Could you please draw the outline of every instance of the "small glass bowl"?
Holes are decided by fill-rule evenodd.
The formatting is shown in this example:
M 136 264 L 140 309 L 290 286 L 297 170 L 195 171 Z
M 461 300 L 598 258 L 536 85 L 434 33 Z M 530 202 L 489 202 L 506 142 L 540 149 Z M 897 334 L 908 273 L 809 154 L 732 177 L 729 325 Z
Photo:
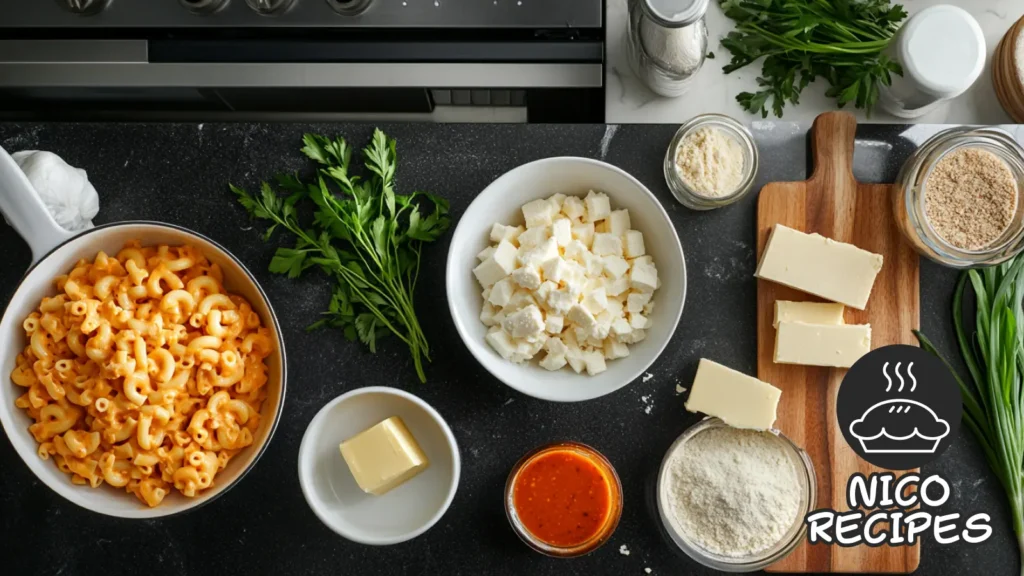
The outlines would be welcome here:
M 688 556 L 697 562 L 712 569 L 728 572 L 752 572 L 760 570 L 785 558 L 803 541 L 806 533 L 805 515 L 814 510 L 817 503 L 816 477 L 812 462 L 804 450 L 780 433 L 776 434 L 796 469 L 803 494 L 800 505 L 801 512 L 783 538 L 775 545 L 757 554 L 745 557 L 724 556 L 705 550 L 691 540 L 679 525 L 669 505 L 670 462 L 675 452 L 686 442 L 697 435 L 708 430 L 729 426 L 719 419 L 710 417 L 685 430 L 669 448 L 662 462 L 657 481 L 657 506 L 659 515 L 665 530 L 673 542 Z
M 911 155 L 900 170 L 892 196 L 893 211 L 896 223 L 912 246 L 921 254 L 943 265 L 955 268 L 966 268 L 995 265 L 1014 257 L 1024 249 L 1024 150 L 1008 133 L 992 128 L 955 127 L 941 132 L 928 139 Z M 938 235 L 928 220 L 925 212 L 926 183 L 937 163 L 949 153 L 967 147 L 983 149 L 996 155 L 1008 165 L 1017 182 L 1017 206 L 1011 222 L 1002 235 L 989 245 L 979 250 L 965 250 L 954 246 Z
M 568 558 L 582 556 L 595 550 L 605 543 L 615 531 L 621 518 L 623 493 L 620 480 L 612 464 L 601 454 L 593 448 L 582 443 L 567 441 L 542 445 L 523 456 L 512 469 L 507 480 L 505 490 L 505 508 L 507 517 L 514 531 L 521 540 L 534 550 L 551 557 Z M 604 473 L 611 485 L 611 497 L 609 503 L 610 510 L 604 525 L 587 541 L 572 547 L 553 546 L 535 537 L 521 522 L 514 504 L 514 487 L 520 473 L 530 463 L 538 457 L 551 452 L 567 452 L 575 453 L 588 460 Z
M 705 114 L 694 117 L 682 125 L 671 140 L 664 159 L 663 170 L 667 185 L 677 200 L 685 206 L 694 210 L 708 210 L 732 204 L 748 194 L 754 182 L 759 166 L 759 156 L 757 147 L 749 130 L 739 122 L 727 116 L 716 114 Z M 699 194 L 687 185 L 679 175 L 675 160 L 678 146 L 691 133 L 706 126 L 720 129 L 741 144 L 744 157 L 743 179 L 735 190 L 725 196 L 715 197 Z

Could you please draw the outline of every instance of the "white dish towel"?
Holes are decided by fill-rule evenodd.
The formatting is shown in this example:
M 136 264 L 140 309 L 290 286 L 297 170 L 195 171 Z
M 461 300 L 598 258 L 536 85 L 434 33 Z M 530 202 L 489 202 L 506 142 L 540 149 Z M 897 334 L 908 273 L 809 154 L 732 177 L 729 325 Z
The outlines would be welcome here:
M 60 157 L 48 151 L 27 150 L 13 153 L 12 157 L 25 174 L 35 191 L 59 226 L 71 232 L 93 227 L 92 220 L 99 211 L 99 198 L 95 189 L 89 181 L 85 171 L 71 166 Z

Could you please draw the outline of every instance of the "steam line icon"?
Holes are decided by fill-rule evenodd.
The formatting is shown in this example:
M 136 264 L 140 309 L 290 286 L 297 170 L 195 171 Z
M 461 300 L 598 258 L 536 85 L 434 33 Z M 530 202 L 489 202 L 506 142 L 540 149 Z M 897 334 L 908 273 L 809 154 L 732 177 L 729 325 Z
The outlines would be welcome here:
M 865 453 L 935 453 L 941 440 L 950 433 L 949 423 L 942 419 L 928 406 L 918 401 L 905 398 L 891 398 L 877 403 L 868 408 L 860 418 L 852 422 L 849 429 L 851 434 L 858 439 Z M 894 392 L 899 393 L 909 386 L 910 393 L 916 390 L 917 380 L 912 371 L 913 361 L 904 368 L 907 378 L 900 372 L 901 362 L 897 362 L 893 370 L 898 386 Z M 888 373 L 889 362 L 883 364 L 882 373 L 887 383 L 885 392 L 892 393 L 895 383 Z

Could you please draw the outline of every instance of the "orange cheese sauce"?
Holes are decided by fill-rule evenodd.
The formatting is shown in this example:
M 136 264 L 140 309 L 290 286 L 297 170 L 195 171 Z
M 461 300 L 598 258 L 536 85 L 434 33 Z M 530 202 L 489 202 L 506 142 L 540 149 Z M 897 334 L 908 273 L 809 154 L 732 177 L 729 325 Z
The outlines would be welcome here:
M 520 521 L 535 538 L 555 547 L 572 547 L 585 543 L 601 531 L 609 517 L 612 502 L 611 485 L 604 471 L 583 455 L 572 451 L 557 450 L 541 454 L 527 464 L 517 476 L 513 490 L 513 503 Z

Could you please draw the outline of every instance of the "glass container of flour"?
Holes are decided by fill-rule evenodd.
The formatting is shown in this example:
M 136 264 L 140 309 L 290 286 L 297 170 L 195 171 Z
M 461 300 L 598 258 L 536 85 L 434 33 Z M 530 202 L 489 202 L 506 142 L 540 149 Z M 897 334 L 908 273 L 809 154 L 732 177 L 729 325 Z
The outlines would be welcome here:
M 634 73 L 646 86 L 659 95 L 670 97 L 680 96 L 684 93 L 703 64 L 707 53 L 708 33 L 704 18 L 710 0 L 629 0 L 629 26 L 627 32 L 627 44 L 629 63 Z
M 786 557 L 804 540 L 806 529 L 803 518 L 817 506 L 816 479 L 812 463 L 806 453 L 782 434 L 733 428 L 717 418 L 707 418 L 685 431 L 669 448 L 662 463 L 657 482 L 657 508 L 664 528 L 671 540 L 692 559 L 708 567 L 725 572 L 751 572 L 760 570 Z

